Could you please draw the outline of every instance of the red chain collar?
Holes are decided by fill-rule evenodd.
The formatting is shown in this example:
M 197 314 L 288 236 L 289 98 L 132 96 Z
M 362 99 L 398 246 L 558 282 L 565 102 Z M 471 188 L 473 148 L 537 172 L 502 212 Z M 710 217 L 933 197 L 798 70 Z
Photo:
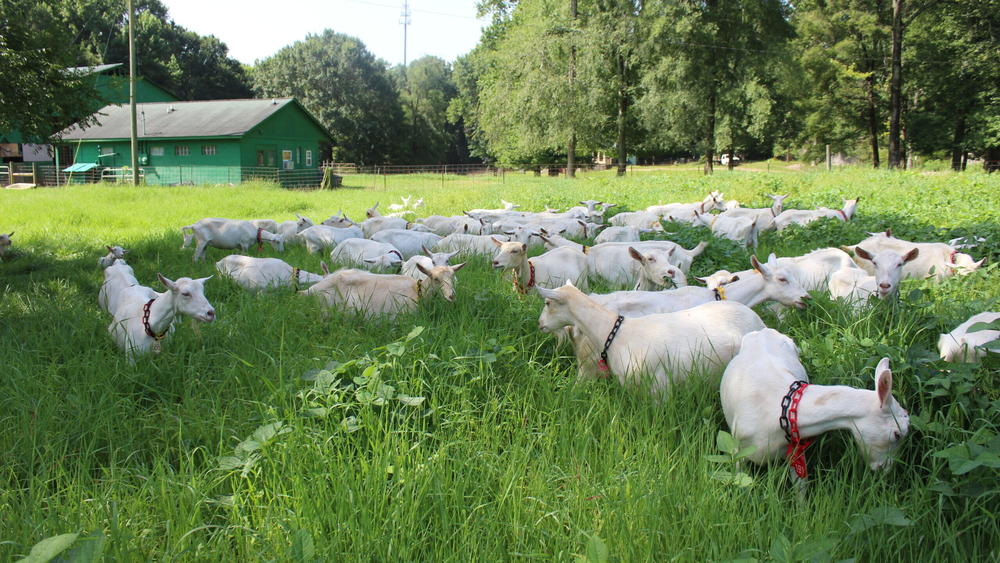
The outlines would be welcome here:
M 841 216 L 845 222 L 848 222 L 849 220 L 845 212 L 841 209 L 837 209 L 834 211 L 837 211 Z
M 958 252 L 958 250 L 952 250 L 950 254 L 949 261 L 951 264 L 955 264 L 955 258 Z
M 265 230 L 262 228 L 258 228 L 256 233 L 257 251 L 259 253 L 263 250 L 262 232 Z
M 518 273 L 515 271 L 513 278 L 514 283 L 514 287 L 519 293 L 524 294 L 535 285 L 535 266 L 528 260 L 529 272 L 529 280 L 527 284 L 523 286 L 521 285 Z
M 155 299 L 155 298 L 149 300 L 143 307 L 143 316 L 142 320 L 145 333 L 150 337 L 157 341 L 159 341 L 166 337 L 169 328 L 158 335 L 153 332 L 149 323 L 150 308 Z
M 799 402 L 805 389 L 810 385 L 803 381 L 796 381 L 791 384 L 788 392 L 783 399 L 782 404 L 783 411 L 779 423 L 785 432 L 786 439 L 789 443 L 786 450 L 786 457 L 799 478 L 805 479 L 808 475 L 805 454 L 806 449 L 812 444 L 813 440 L 801 440 L 797 419 Z

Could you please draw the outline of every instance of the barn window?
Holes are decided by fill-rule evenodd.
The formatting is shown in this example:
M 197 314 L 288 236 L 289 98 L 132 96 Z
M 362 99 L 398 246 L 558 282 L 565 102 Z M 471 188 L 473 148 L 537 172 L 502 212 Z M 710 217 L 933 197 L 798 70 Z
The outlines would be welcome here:
M 312 150 L 306 150 L 305 153 L 305 165 L 308 166 L 312 166 Z
M 216 145 L 202 145 L 202 155 L 211 156 L 216 154 Z
M 294 169 L 293 153 L 291 150 L 282 150 L 282 169 Z
M 187 156 L 190 154 L 188 146 L 184 145 L 175 145 L 175 156 Z
M 114 153 L 114 147 L 112 146 L 110 147 L 106 146 L 100 148 L 100 155 L 102 156 L 106 156 L 113 155 Z
M 150 152 L 151 156 L 164 156 L 164 147 L 162 146 L 153 146 L 150 148 Z

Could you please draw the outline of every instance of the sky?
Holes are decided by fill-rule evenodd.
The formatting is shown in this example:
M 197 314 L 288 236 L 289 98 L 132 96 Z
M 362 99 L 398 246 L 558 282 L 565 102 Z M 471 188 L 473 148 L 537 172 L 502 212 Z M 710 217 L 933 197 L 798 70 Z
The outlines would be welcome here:
M 161 0 L 168 8 L 170 16 L 176 23 L 201 35 L 214 35 L 227 45 L 231 56 L 248 65 L 272 55 L 282 48 L 304 38 L 309 33 L 318 33 L 327 28 L 359 38 L 374 55 L 394 65 L 403 63 L 403 27 L 400 23 L 403 0 L 286 0 L 277 2 L 261 0 Z M 475 48 L 486 20 L 476 20 L 475 0 L 409 0 L 411 23 L 408 27 L 407 59 L 411 61 L 425 55 L 433 55 L 451 61 Z

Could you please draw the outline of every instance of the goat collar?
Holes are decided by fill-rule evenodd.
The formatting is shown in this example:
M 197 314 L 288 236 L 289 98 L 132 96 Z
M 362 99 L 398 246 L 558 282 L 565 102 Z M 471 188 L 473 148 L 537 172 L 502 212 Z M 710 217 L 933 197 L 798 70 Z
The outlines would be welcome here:
M 418 300 L 422 298 L 423 291 L 422 282 L 423 280 L 418 279 L 416 283 L 416 292 Z
M 154 333 L 149 323 L 150 310 L 151 306 L 155 300 L 154 298 L 148 301 L 143 307 L 143 313 L 142 322 L 145 333 L 156 341 L 159 341 L 165 338 L 169 329 L 169 324 L 168 329 L 159 334 Z
M 786 455 L 791 466 L 799 478 L 804 479 L 808 476 L 805 454 L 805 450 L 812 444 L 813 440 L 801 440 L 797 419 L 799 402 L 805 389 L 809 386 L 808 382 L 801 380 L 795 380 L 789 387 L 789 391 L 783 398 L 781 403 L 782 413 L 779 419 L 779 424 L 785 434 L 786 439 L 789 443 L 786 450 Z
M 777 217 L 777 213 L 775 211 L 773 207 L 769 209 L 772 214 L 772 217 Z
M 586 245 L 582 245 L 582 253 L 586 255 L 587 254 L 588 254 L 590 247 L 589 247 Z
M 262 250 L 263 246 L 262 236 L 263 228 L 258 228 L 256 234 L 257 251 L 259 254 Z
M 616 336 L 624 320 L 624 316 L 618 314 L 614 325 L 605 341 L 598 363 L 598 368 L 602 378 L 608 377 L 609 373 L 609 367 L 607 363 L 608 356 L 607 353 L 609 348 Z
M 292 270 L 291 280 L 293 289 L 297 291 L 299 287 L 299 282 L 300 268 L 294 266 Z
M 843 218 L 844 222 L 848 222 L 850 220 L 849 219 L 843 209 L 836 209 L 835 211 L 839 213 L 842 218 Z
M 529 275 L 529 279 L 526 285 L 521 285 L 519 274 L 516 270 L 513 277 L 515 290 L 516 289 L 519 293 L 524 294 L 535 285 L 535 268 L 532 262 L 528 259 Z
M 716 301 L 721 301 L 726 300 L 725 290 L 723 286 L 720 286 L 713 289 L 714 295 Z

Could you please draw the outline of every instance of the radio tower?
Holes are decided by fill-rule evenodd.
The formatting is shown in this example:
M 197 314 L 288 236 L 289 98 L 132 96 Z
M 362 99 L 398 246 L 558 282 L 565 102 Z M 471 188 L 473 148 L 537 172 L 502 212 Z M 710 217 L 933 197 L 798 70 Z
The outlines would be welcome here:
M 403 27 L 404 34 L 403 35 L 404 42 L 403 47 L 403 63 L 404 69 L 407 65 L 407 34 L 408 26 L 411 22 L 411 12 L 408 5 L 408 0 L 404 0 L 400 18 L 400 23 Z

